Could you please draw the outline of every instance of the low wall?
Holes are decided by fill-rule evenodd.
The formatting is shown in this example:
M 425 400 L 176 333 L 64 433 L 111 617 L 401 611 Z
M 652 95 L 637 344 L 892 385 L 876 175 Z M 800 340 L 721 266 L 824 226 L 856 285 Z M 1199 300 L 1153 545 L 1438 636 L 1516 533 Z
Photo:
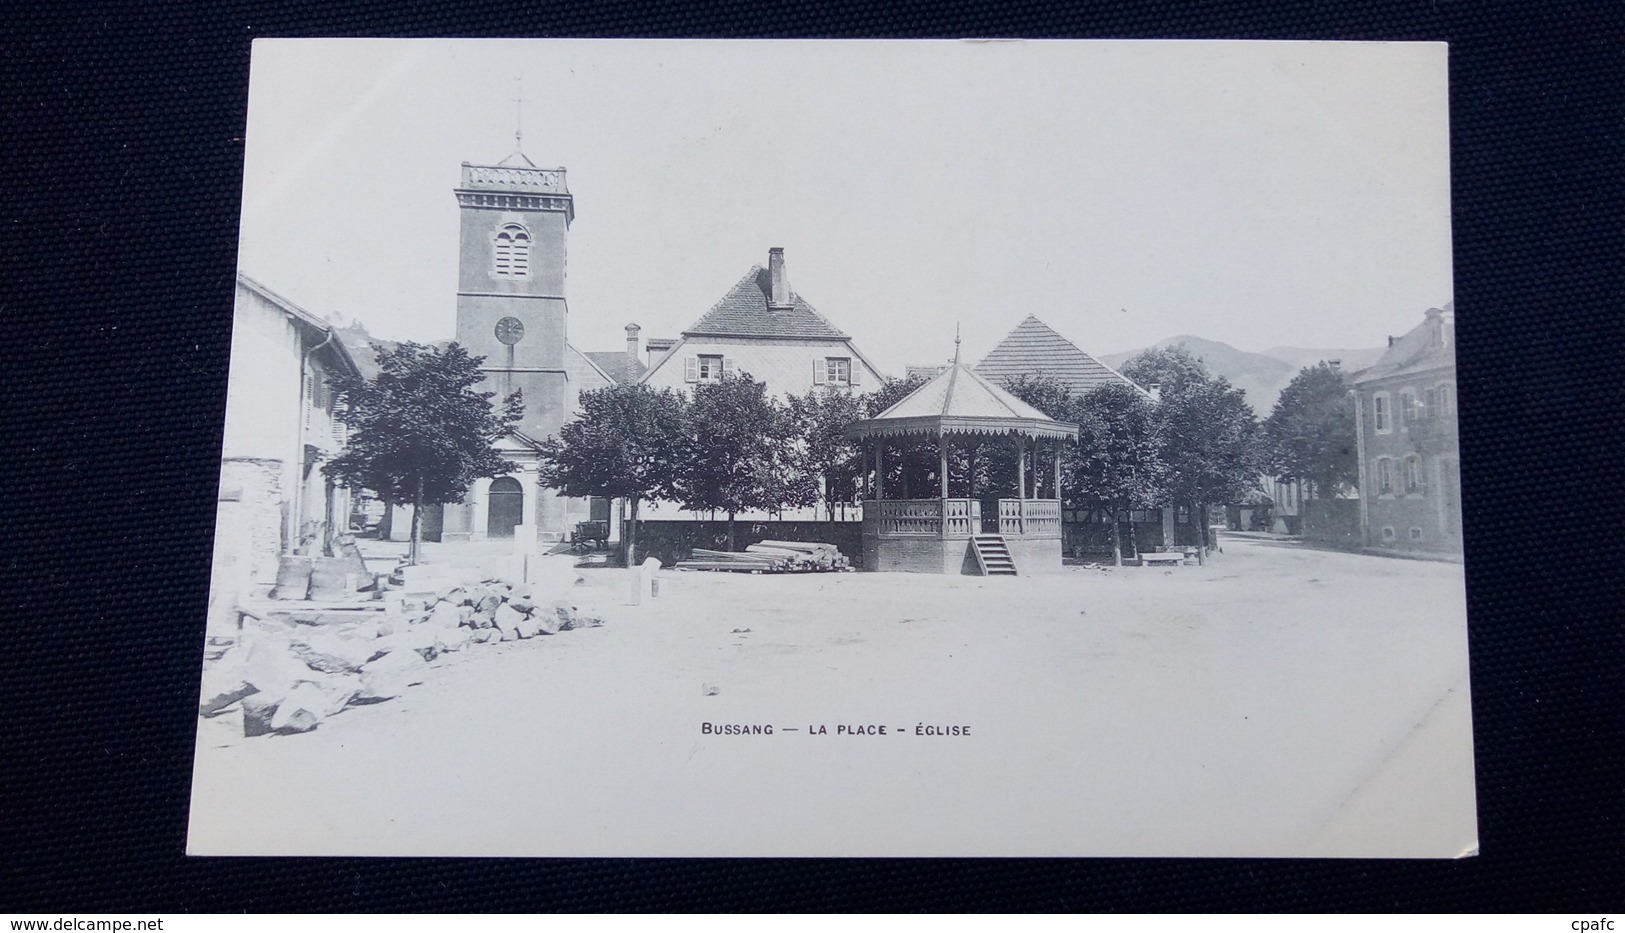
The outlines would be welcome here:
M 751 522 L 736 520 L 735 525 L 735 550 L 744 550 L 747 546 L 766 540 L 777 540 L 833 544 L 858 567 L 862 564 L 862 521 L 769 521 Z M 727 550 L 728 526 L 727 521 L 648 520 L 637 523 L 636 542 L 639 559 L 654 555 L 666 566 L 672 566 L 677 560 L 690 558 L 693 548 Z
M 1352 548 L 1361 546 L 1362 540 L 1360 522 L 1359 501 L 1354 499 L 1309 499 L 1304 504 L 1304 514 L 1302 518 L 1302 536 L 1306 541 Z

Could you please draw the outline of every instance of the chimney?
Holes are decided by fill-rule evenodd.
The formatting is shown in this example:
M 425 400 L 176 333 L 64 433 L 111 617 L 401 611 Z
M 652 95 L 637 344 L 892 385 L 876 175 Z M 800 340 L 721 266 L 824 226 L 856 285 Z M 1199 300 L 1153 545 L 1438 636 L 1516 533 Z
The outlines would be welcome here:
M 787 309 L 791 307 L 791 294 L 784 267 L 784 251 L 782 247 L 772 247 L 769 252 L 770 291 L 768 305 L 771 310 Z
M 1437 308 L 1429 308 L 1424 315 L 1429 337 L 1429 346 L 1435 348 L 1444 346 L 1443 311 Z
M 640 351 L 640 326 L 635 323 L 631 323 L 625 326 L 626 340 L 626 353 L 630 360 L 635 362 L 639 359 Z

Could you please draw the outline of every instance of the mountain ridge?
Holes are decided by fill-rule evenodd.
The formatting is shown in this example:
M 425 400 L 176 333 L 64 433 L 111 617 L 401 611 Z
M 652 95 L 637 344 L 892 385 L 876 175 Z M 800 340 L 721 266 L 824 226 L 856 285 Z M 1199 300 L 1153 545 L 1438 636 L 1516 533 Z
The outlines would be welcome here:
M 1167 338 L 1144 348 L 1103 355 L 1096 358 L 1114 369 L 1119 369 L 1130 360 L 1147 349 L 1160 349 L 1182 345 L 1201 361 L 1213 375 L 1224 377 L 1234 386 L 1243 390 L 1249 403 L 1260 418 L 1268 417 L 1281 392 L 1303 368 L 1313 366 L 1324 360 L 1339 360 L 1344 373 L 1353 373 L 1370 366 L 1383 354 L 1384 347 L 1334 349 L 1276 346 L 1264 351 L 1244 351 L 1222 342 L 1187 334 Z

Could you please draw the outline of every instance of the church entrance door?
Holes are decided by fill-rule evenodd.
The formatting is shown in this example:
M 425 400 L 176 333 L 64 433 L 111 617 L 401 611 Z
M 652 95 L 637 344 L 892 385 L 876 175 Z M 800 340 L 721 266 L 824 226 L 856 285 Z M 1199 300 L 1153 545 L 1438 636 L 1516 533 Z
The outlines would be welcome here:
M 523 522 L 524 504 L 523 489 L 518 481 L 510 477 L 502 477 L 492 481 L 488 494 L 488 520 L 487 535 L 492 538 L 513 538 L 515 527 Z

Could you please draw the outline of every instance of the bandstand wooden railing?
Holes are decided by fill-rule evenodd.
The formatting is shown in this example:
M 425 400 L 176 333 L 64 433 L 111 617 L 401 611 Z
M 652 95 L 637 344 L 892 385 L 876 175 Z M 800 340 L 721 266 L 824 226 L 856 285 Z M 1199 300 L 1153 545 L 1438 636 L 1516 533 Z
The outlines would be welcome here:
M 917 536 L 939 538 L 968 538 L 980 530 L 981 502 L 971 499 L 926 499 L 922 500 L 863 500 L 863 515 L 865 532 L 885 537 Z
M 1034 536 L 1049 537 L 1059 537 L 1061 532 L 1061 510 L 1059 501 L 1051 499 L 1000 499 L 998 505 L 999 531 L 1001 535 L 1020 537 Z

